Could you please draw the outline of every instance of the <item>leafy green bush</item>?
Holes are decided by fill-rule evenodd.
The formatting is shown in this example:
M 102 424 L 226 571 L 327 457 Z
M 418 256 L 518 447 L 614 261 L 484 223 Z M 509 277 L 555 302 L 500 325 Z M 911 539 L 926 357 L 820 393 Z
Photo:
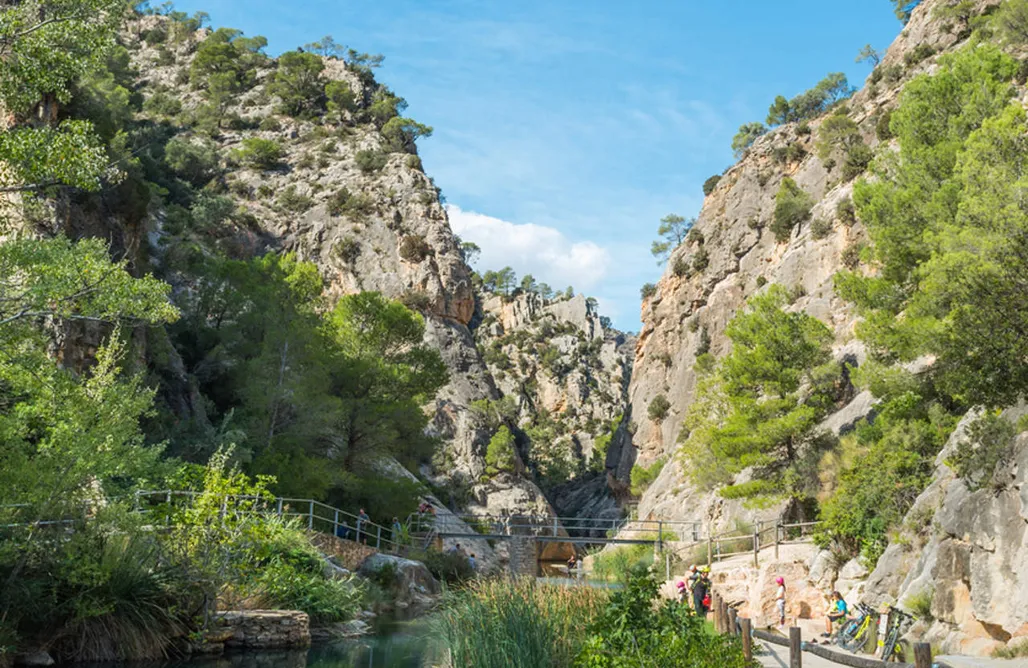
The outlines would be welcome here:
M 513 472 L 516 461 L 514 447 L 515 443 L 514 438 L 507 426 L 503 425 L 493 436 L 488 443 L 485 460 L 487 467 L 486 471 L 488 475 L 495 475 L 501 472 Z
M 627 583 L 631 578 L 633 573 L 651 567 L 654 563 L 654 548 L 649 545 L 629 545 L 625 546 L 612 546 L 594 553 L 592 557 L 592 570 L 591 577 L 606 582 Z
M 770 107 L 767 121 L 768 125 L 773 126 L 791 122 L 810 120 L 820 115 L 836 104 L 850 97 L 854 90 L 849 84 L 844 74 L 840 73 L 834 73 L 828 75 L 813 88 L 789 100 L 782 96 L 778 96 Z
M 432 254 L 432 249 L 422 235 L 406 235 L 402 240 L 399 247 L 399 251 L 400 257 L 407 261 L 415 264 L 424 261 L 428 256 Z
M 696 253 L 693 258 L 692 269 L 697 272 L 702 272 L 709 266 L 710 260 L 710 256 L 709 252 L 705 247 L 701 247 Z
M 308 211 L 313 205 L 313 199 L 307 195 L 300 193 L 292 183 L 282 191 L 277 199 L 278 206 L 289 212 L 298 214 Z
M 756 140 L 767 132 L 767 128 L 761 123 L 755 122 L 745 124 L 741 126 L 732 141 L 732 148 L 736 158 L 740 160 L 745 153 Z
M 812 221 L 810 228 L 812 237 L 817 240 L 823 239 L 830 235 L 833 228 L 832 221 L 822 218 L 817 218 Z
M 282 126 L 279 120 L 273 116 L 268 116 L 260 121 L 259 128 L 262 131 L 271 131 L 276 132 L 281 130 Z
M 703 187 L 703 192 L 705 196 L 709 196 L 716 188 L 722 177 L 719 173 L 710 177 L 704 182 Z
M 383 152 L 369 149 L 359 151 L 355 156 L 355 161 L 359 169 L 365 173 L 371 173 L 382 170 L 388 162 L 388 156 Z
M 913 49 L 904 54 L 904 62 L 907 67 L 911 67 L 930 57 L 936 53 L 935 48 L 929 44 L 925 43 L 921 43 Z
M 911 612 L 917 618 L 930 622 L 934 619 L 932 613 L 932 605 L 935 591 L 933 585 L 927 585 L 915 593 L 910 594 L 903 600 L 903 606 Z
M 205 228 L 210 229 L 220 224 L 229 218 L 235 211 L 235 202 L 230 198 L 224 196 L 210 194 L 203 191 L 197 198 L 190 210 L 193 220 L 201 229 Z
M 215 147 L 211 142 L 203 140 L 195 140 L 180 136 L 176 136 L 169 141 L 166 146 L 164 159 L 166 164 L 177 174 L 195 186 L 201 187 L 217 174 L 218 167 L 218 158 Z
M 672 270 L 675 276 L 680 277 L 689 278 L 692 274 L 692 269 L 688 261 L 687 257 L 683 255 L 679 255 L 674 261 L 672 265 Z
M 836 208 L 836 217 L 841 223 L 847 227 L 851 227 L 856 221 L 856 214 L 852 199 L 847 198 L 839 202 Z
M 282 54 L 278 60 L 278 68 L 272 81 L 268 86 L 268 93 L 279 97 L 281 111 L 291 116 L 309 118 L 324 107 L 325 83 L 321 75 L 325 65 L 320 57 L 311 53 L 293 51 Z
M 351 237 L 345 237 L 336 243 L 334 248 L 336 256 L 348 264 L 352 264 L 359 256 L 361 252 L 361 245 L 357 240 Z
M 259 170 L 269 170 L 278 166 L 285 153 L 281 145 L 277 141 L 260 138 L 252 137 L 243 139 L 241 147 L 233 151 L 233 157 L 246 165 Z
M 671 668 L 689 668 L 695 666 L 717 666 L 721 668 L 751 668 L 744 656 L 741 641 L 737 636 L 716 634 L 709 631 L 704 618 L 694 614 L 690 607 L 674 601 L 661 600 L 658 581 L 651 575 L 640 572 L 631 577 L 623 588 L 612 594 L 604 610 L 590 627 L 590 635 L 575 665 L 593 668 L 613 668 L 643 666 L 659 666 Z
M 651 283 L 647 283 L 641 288 L 640 293 L 642 299 L 644 300 L 652 297 L 656 295 L 657 289 L 656 285 Z
M 637 497 L 642 495 L 652 482 L 656 480 L 665 465 L 665 459 L 661 457 L 646 467 L 637 464 L 633 466 L 630 474 L 631 490 L 632 495 Z
M 397 116 L 392 118 L 382 127 L 381 132 L 386 139 L 389 150 L 396 152 L 408 152 L 413 153 L 416 149 L 416 140 L 423 137 L 430 137 L 433 131 L 431 127 L 422 124 L 410 119 Z
M 180 100 L 168 92 L 159 91 L 146 98 L 143 104 L 143 111 L 154 116 L 170 117 L 174 117 L 181 113 L 182 109 L 182 104 Z
M 990 484 L 993 480 L 998 467 L 1007 463 L 1013 454 L 1013 441 L 1016 430 L 1012 423 L 996 413 L 987 412 L 968 425 L 967 438 L 961 440 L 951 458 L 946 462 L 967 485 L 972 491 L 980 489 Z
M 649 403 L 647 412 L 650 420 L 659 423 L 667 416 L 671 405 L 667 398 L 663 395 L 658 395 Z
M 792 178 L 786 177 L 782 181 L 776 196 L 772 223 L 770 229 L 779 243 L 788 241 L 795 226 L 808 220 L 814 204 L 813 198 L 799 187 Z

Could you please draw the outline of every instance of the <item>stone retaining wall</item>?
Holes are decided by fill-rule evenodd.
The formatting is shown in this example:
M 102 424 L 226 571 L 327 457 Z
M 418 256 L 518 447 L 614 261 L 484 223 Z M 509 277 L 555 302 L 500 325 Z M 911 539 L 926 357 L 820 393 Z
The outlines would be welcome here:
M 538 551 L 537 542 L 532 536 L 513 536 L 508 540 L 509 552 L 509 563 L 508 567 L 511 574 L 517 576 L 528 576 L 535 577 L 538 573 Z
M 216 620 L 217 629 L 224 631 L 224 646 L 228 648 L 267 649 L 281 649 L 306 647 L 310 645 L 311 639 L 308 614 L 298 611 L 228 611 L 219 614 Z
M 352 571 L 356 570 L 365 559 L 379 552 L 375 548 L 352 541 L 325 534 L 316 533 L 312 535 L 312 542 L 325 554 L 336 558 L 341 565 L 347 569 Z

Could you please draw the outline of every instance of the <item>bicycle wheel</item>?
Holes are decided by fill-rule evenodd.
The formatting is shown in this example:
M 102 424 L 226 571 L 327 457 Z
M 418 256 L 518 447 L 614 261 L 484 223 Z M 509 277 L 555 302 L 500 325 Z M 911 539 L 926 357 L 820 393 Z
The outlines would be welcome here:
M 856 619 L 852 619 L 846 621 L 841 627 L 834 640 L 835 644 L 843 646 L 852 639 L 859 628 L 862 620 Z
M 844 649 L 854 652 L 863 648 L 866 644 L 870 627 L 870 618 L 863 621 L 859 627 L 848 641 L 842 645 Z
M 896 660 L 895 656 L 898 645 L 899 633 L 899 628 L 894 628 L 889 631 L 882 648 L 881 660 L 887 662 Z

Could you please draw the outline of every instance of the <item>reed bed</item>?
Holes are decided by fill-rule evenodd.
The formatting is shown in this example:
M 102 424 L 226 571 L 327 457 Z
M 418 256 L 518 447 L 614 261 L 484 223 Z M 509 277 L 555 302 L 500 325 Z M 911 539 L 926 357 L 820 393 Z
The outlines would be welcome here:
M 448 651 L 450 667 L 457 668 L 535 668 L 542 666 L 571 666 L 586 639 L 589 627 L 602 611 L 609 595 L 604 591 L 589 587 L 540 584 L 531 579 L 479 581 L 447 597 L 442 611 L 434 621 L 438 634 Z

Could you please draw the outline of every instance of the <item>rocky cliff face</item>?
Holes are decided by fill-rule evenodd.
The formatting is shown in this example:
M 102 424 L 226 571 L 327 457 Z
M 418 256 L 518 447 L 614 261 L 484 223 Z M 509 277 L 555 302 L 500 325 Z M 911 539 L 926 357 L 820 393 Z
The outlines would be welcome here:
M 507 406 L 510 416 L 523 435 L 520 455 L 537 477 L 546 482 L 560 516 L 617 517 L 621 513 L 606 484 L 604 469 L 609 442 L 625 409 L 627 387 L 631 372 L 631 355 L 634 339 L 605 325 L 592 301 L 580 295 L 549 300 L 534 292 L 521 292 L 511 297 L 482 293 L 474 333 L 475 341 Z
M 486 476 L 485 451 L 495 428 L 486 414 L 472 406 L 511 397 L 517 408 L 512 427 L 534 425 L 542 414 L 556 417 L 563 441 L 552 445 L 574 473 L 572 482 L 552 491 L 564 510 L 618 513 L 603 477 L 602 456 L 594 453 L 596 441 L 623 410 L 630 367 L 626 337 L 605 327 L 592 303 L 581 296 L 549 302 L 532 293 L 509 298 L 478 293 L 434 183 L 424 172 L 412 144 L 399 149 L 374 121 L 353 111 L 342 111 L 337 123 L 318 115 L 307 121 L 283 114 L 272 86 L 279 62 L 257 59 L 253 86 L 223 103 L 216 126 L 196 122 L 210 105 L 210 96 L 192 85 L 189 77 L 200 45 L 213 34 L 209 30 L 183 31 L 166 16 L 143 16 L 134 20 L 122 31 L 135 91 L 143 97 L 143 116 L 177 138 L 216 156 L 220 177 L 207 186 L 210 195 L 229 199 L 236 212 L 199 235 L 183 238 L 172 211 L 149 211 L 134 222 L 106 219 L 103 213 L 70 208 L 65 226 L 74 236 L 99 235 L 118 240 L 116 251 L 129 253 L 138 269 L 155 268 L 180 291 L 191 291 L 199 278 L 190 272 L 187 254 L 216 251 L 241 260 L 272 250 L 291 252 L 318 267 L 330 299 L 360 291 L 378 291 L 422 312 L 426 322 L 426 341 L 440 351 L 451 378 L 431 407 L 431 430 L 445 445 L 434 467 L 419 472 L 435 484 L 461 488 L 451 501 L 465 511 L 492 513 L 511 511 L 548 514 L 554 510 L 539 487 L 532 440 L 519 431 L 520 466 L 516 472 Z M 175 412 L 204 422 L 204 405 L 185 366 L 173 349 L 168 352 L 162 395 Z M 385 90 L 359 69 L 334 58 L 322 58 L 324 81 L 344 81 L 358 100 L 372 100 Z M 257 165 L 239 156 L 239 150 L 255 140 L 274 142 L 281 150 L 273 165 Z M 151 39 L 155 33 L 176 34 L 176 39 Z M 599 472 L 586 475 L 596 460 Z
M 694 366 L 697 355 L 708 351 L 720 357 L 729 347 L 724 328 L 749 297 L 773 282 L 787 287 L 794 295 L 793 309 L 805 311 L 830 327 L 835 335 L 835 358 L 860 363 L 866 355 L 854 333 L 855 313 L 833 290 L 833 277 L 840 269 L 858 267 L 860 246 L 867 240 L 864 228 L 847 213 L 854 181 L 845 179 L 839 164 L 830 169 L 816 154 L 815 144 L 823 117 L 808 123 L 782 125 L 756 141 L 740 162 L 727 170 L 706 200 L 693 233 L 673 254 L 653 296 L 644 300 L 629 398 L 633 438 L 624 440 L 610 463 L 615 478 L 626 482 L 634 465 L 649 466 L 662 457 L 669 461 L 639 502 L 639 516 L 705 520 L 720 528 L 730 527 L 737 518 L 747 520 L 780 514 L 782 508 L 753 511 L 710 494 L 698 493 L 685 482 L 679 464 L 674 458 L 684 416 L 695 395 L 697 376 Z M 906 28 L 885 54 L 875 76 L 845 104 L 865 143 L 874 148 L 881 143 L 875 131 L 880 118 L 894 105 L 906 80 L 933 69 L 937 55 L 959 45 L 966 36 L 959 28 L 935 17 L 939 0 L 919 4 Z M 779 242 L 769 228 L 779 186 L 787 176 L 816 201 L 808 220 L 794 228 L 786 241 Z M 860 396 L 838 416 L 830 417 L 825 426 L 836 431 L 871 407 L 867 396 Z M 649 405 L 662 396 L 671 406 L 660 422 L 647 419 Z M 978 12 L 996 2 L 976 2 Z
M 228 102 L 223 117 L 236 118 L 209 134 L 181 128 L 177 136 L 213 149 L 225 174 L 218 194 L 231 198 L 240 214 L 222 223 L 204 242 L 233 257 L 245 258 L 271 250 L 295 252 L 300 259 L 317 264 L 331 298 L 359 291 L 378 291 L 421 311 L 426 319 L 426 340 L 439 350 L 450 372 L 450 381 L 431 406 L 433 431 L 444 440 L 446 468 L 440 482 L 456 474 L 477 483 L 484 473 L 484 451 L 492 433 L 470 408 L 473 401 L 499 399 L 500 393 L 486 364 L 482 361 L 468 327 L 476 309 L 470 271 L 451 230 L 437 190 L 411 149 L 396 151 L 376 124 L 351 117 L 343 124 L 301 120 L 279 113 L 277 98 L 268 90 L 277 65 L 273 60 L 257 67 L 256 85 Z M 206 100 L 188 84 L 188 74 L 198 46 L 210 33 L 202 29 L 177 42 L 163 41 L 152 45 L 141 38 L 150 31 L 169 27 L 166 17 L 146 16 L 127 26 L 124 36 L 137 77 L 137 89 L 149 100 L 159 95 L 180 101 L 183 115 L 198 112 Z M 505 506 L 548 512 L 551 508 L 539 488 L 526 476 L 505 474 L 477 485 L 467 506 L 471 509 L 494 512 Z M 145 231 L 143 260 L 164 269 L 181 289 L 189 289 L 189 274 L 166 268 L 177 265 L 181 244 L 171 244 L 168 212 L 156 212 Z M 254 138 L 276 142 L 283 150 L 275 168 L 256 168 L 233 156 L 235 151 Z M 330 81 L 346 81 L 358 99 L 371 97 L 375 87 L 341 60 L 324 58 L 322 77 Z M 179 363 L 181 409 L 188 410 L 189 381 Z M 378 165 L 359 164 L 369 153 L 382 160 Z M 162 120 L 160 113 L 152 111 L 155 123 Z

